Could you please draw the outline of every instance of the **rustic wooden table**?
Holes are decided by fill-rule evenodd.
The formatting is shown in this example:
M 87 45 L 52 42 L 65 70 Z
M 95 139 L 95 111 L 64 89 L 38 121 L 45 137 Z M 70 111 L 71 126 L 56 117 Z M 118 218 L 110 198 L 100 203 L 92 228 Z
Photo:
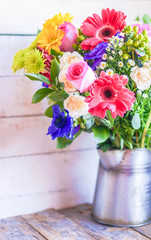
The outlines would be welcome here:
M 81 205 L 73 208 L 64 209 L 57 211 L 52 209 L 45 211 L 29 215 L 27 215 L 0 220 L 0 240 L 63 240 L 85 240 L 89 239 L 108 240 L 144 240 L 151 239 L 151 224 L 142 227 L 132 228 L 120 228 L 107 226 L 99 224 L 92 220 L 90 213 L 91 213 L 91 205 Z

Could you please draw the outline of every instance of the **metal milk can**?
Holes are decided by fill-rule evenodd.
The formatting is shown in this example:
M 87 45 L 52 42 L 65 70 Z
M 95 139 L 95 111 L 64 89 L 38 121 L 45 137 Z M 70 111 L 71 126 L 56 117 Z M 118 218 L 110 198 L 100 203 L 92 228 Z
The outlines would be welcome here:
M 100 158 L 100 163 L 95 193 L 92 212 L 92 215 L 95 220 L 101 223 L 114 226 L 140 226 L 151 222 L 151 151 L 140 148 L 142 149 L 126 150 L 110 150 L 106 152 L 99 150 Z

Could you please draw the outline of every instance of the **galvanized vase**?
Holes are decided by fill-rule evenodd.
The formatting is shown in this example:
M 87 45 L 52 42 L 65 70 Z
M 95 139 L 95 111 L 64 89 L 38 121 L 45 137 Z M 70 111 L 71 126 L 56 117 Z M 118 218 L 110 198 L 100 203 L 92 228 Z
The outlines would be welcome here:
M 95 193 L 92 212 L 92 215 L 95 220 L 99 222 L 107 225 L 118 226 L 139 226 L 147 224 L 151 222 L 151 151 L 144 149 L 136 149 L 132 150 L 110 150 L 104 153 L 99 149 L 100 159 L 100 163 Z

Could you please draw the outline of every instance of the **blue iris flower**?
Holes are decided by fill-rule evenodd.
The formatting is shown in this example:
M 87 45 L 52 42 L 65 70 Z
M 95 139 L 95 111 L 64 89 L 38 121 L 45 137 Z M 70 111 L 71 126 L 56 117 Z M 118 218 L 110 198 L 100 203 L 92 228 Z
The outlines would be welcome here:
M 73 118 L 70 116 L 68 111 L 64 109 L 64 110 L 61 111 L 59 105 L 55 105 L 52 107 L 53 113 L 53 118 L 51 124 L 52 125 L 48 128 L 48 132 L 47 135 L 51 134 L 52 140 L 53 140 L 58 137 L 66 137 L 68 139 L 73 139 L 73 136 L 79 131 L 80 127 L 79 124 L 77 127 L 73 127 Z
M 108 45 L 109 44 L 105 42 L 101 42 L 103 43 L 100 43 L 93 49 L 88 53 L 87 52 L 84 56 L 84 60 L 94 60 L 92 67 L 91 65 L 92 70 L 96 70 L 96 68 L 100 63 L 102 59 L 103 54 L 106 53 L 106 49 Z

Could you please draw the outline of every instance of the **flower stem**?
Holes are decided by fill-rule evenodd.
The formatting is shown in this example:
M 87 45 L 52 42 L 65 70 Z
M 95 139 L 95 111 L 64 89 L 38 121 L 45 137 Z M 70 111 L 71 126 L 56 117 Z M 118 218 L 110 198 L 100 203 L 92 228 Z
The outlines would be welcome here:
M 138 131 L 137 130 L 135 131 L 136 137 L 136 142 L 138 146 L 139 144 L 138 135 Z
M 151 109 L 149 115 L 149 116 L 145 127 L 142 135 L 141 146 L 141 148 L 144 148 L 144 143 L 147 130 L 151 122 Z

